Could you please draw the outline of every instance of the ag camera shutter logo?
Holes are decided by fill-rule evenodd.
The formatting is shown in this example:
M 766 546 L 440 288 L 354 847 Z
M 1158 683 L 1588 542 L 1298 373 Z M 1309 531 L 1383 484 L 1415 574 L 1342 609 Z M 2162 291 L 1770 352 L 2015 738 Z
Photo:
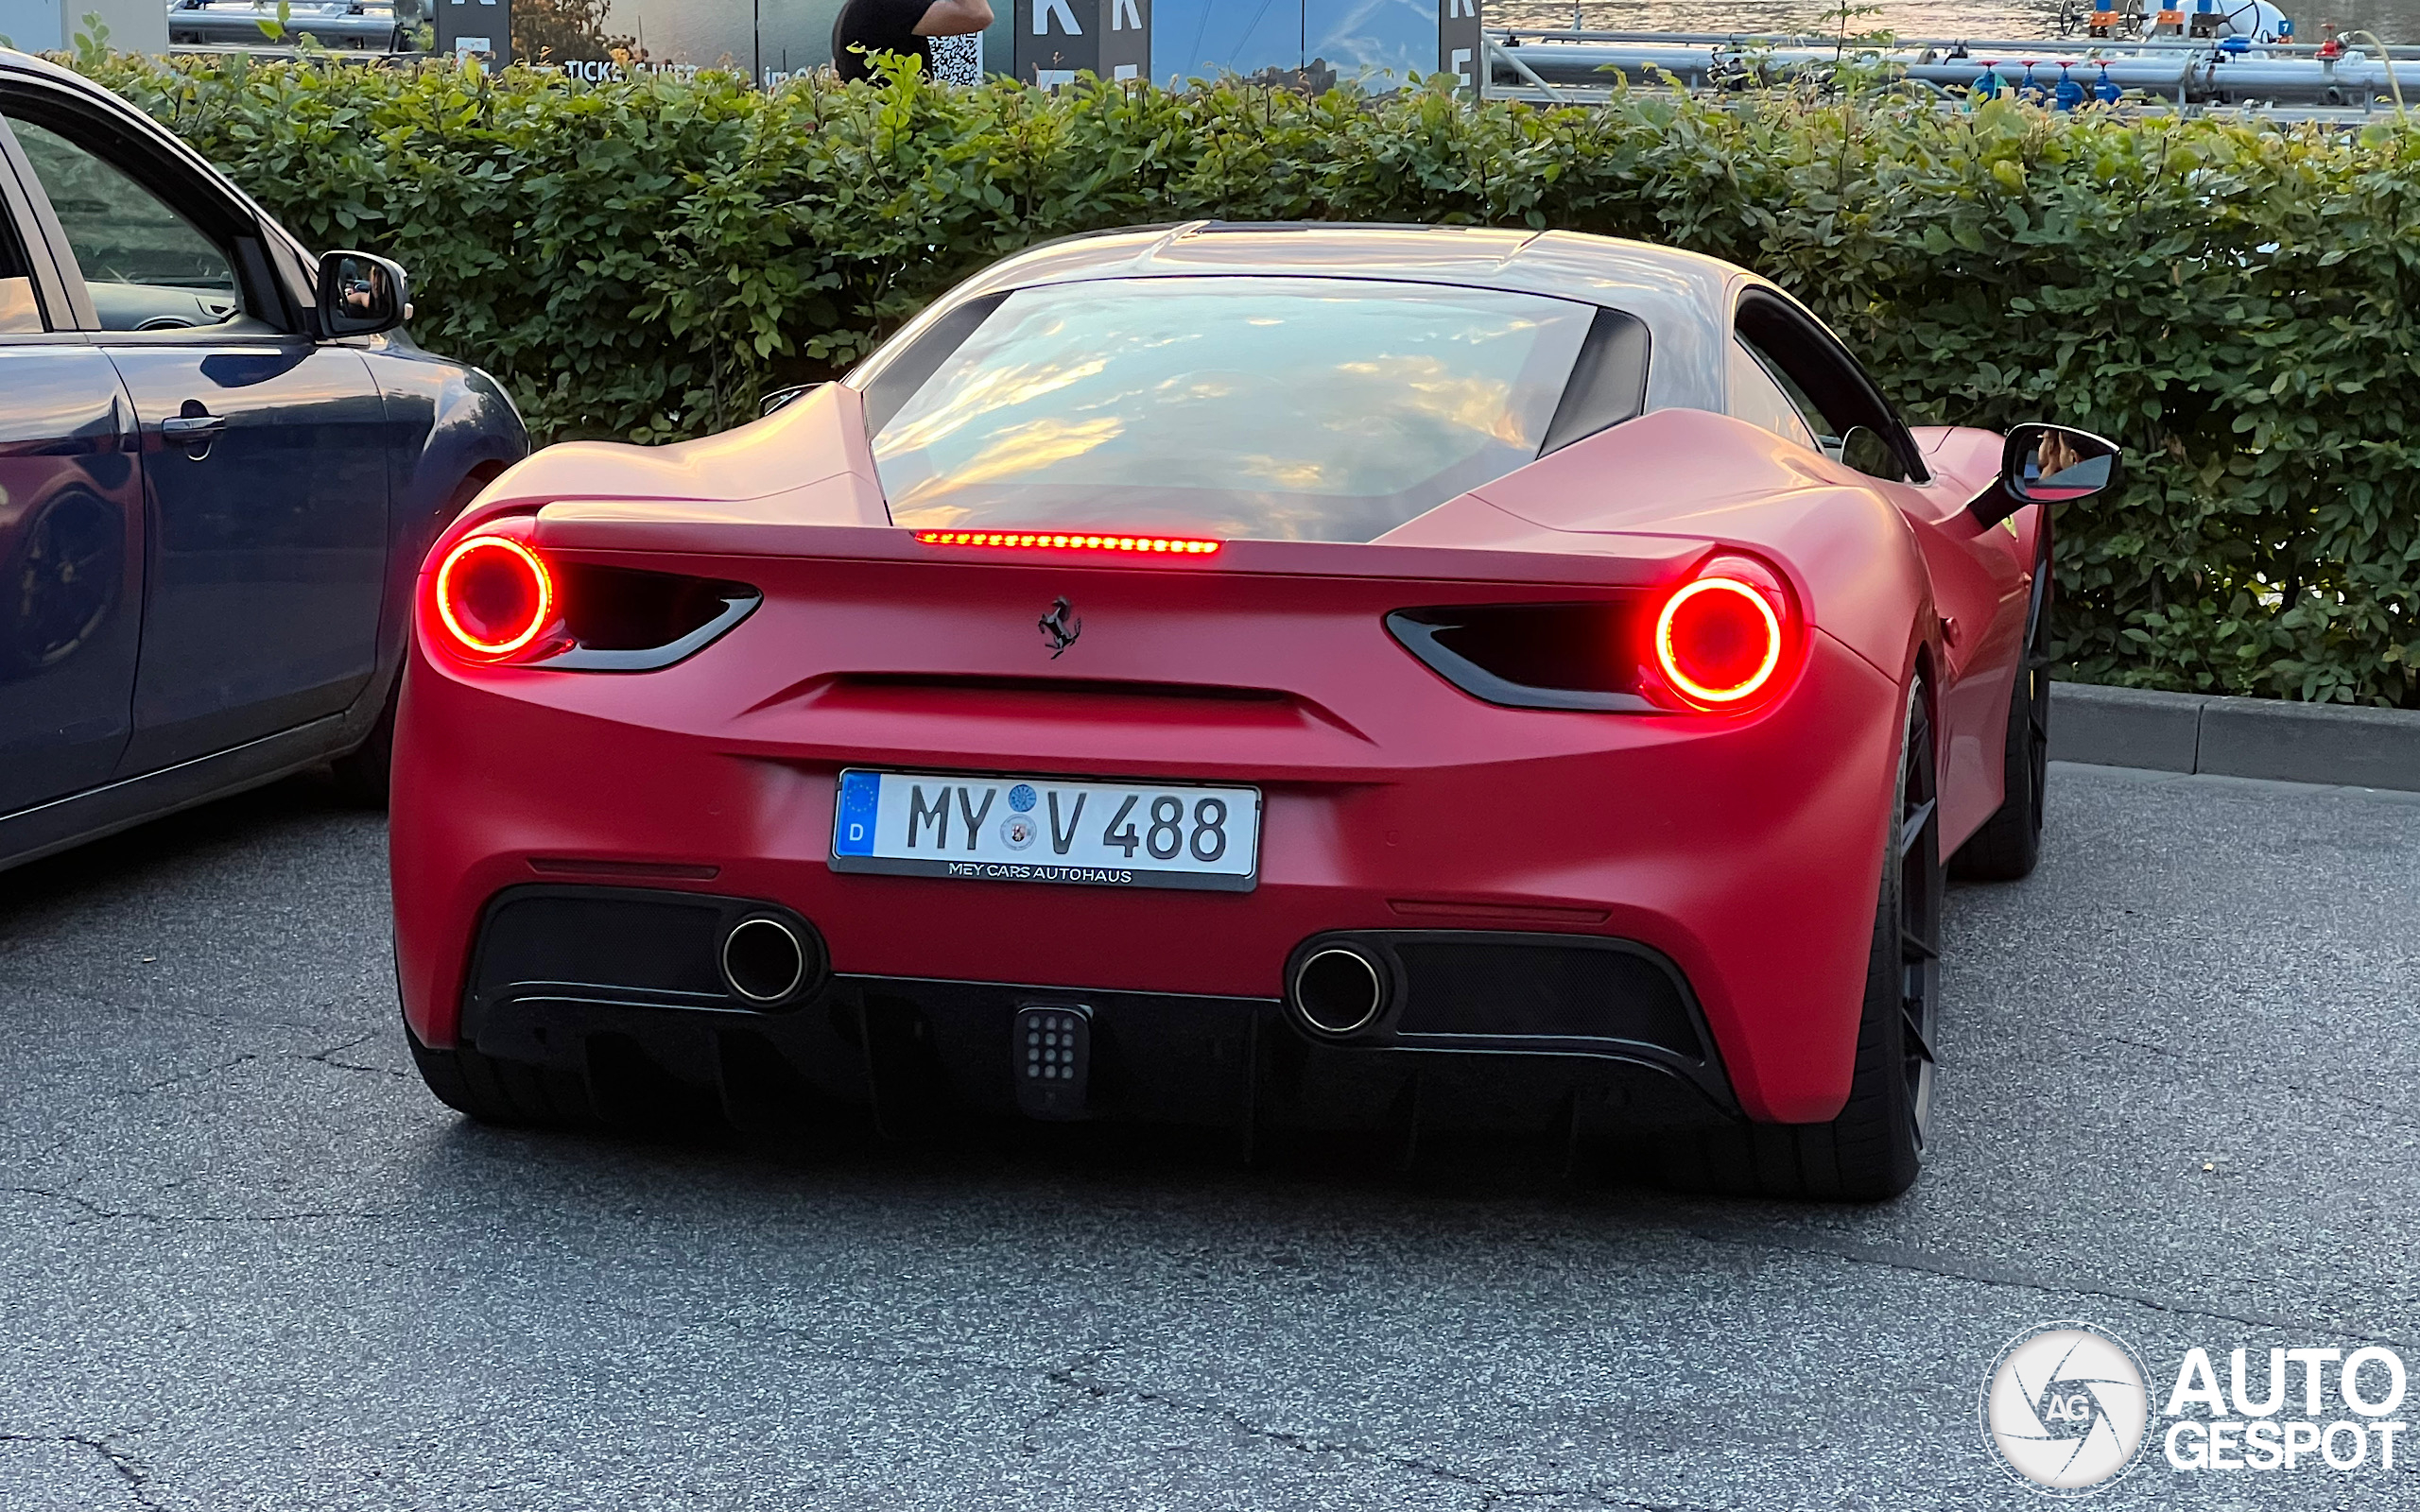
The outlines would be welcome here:
M 2147 1436 L 2151 1409 L 2144 1367 L 2133 1349 L 2114 1335 L 2086 1322 L 2053 1322 L 2037 1327 L 2010 1342 L 1985 1381 L 1981 1408 L 1984 1438 L 2001 1463 L 2023 1481 L 2051 1495 L 2087 1497 L 2118 1480 L 2139 1460 Z

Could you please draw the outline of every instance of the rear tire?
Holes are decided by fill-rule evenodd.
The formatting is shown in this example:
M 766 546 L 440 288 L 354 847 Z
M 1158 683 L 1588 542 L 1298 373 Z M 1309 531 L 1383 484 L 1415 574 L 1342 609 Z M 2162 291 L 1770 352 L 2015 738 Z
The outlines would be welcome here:
M 2051 591 L 2050 563 L 2046 550 L 2037 566 L 2023 653 L 2014 681 L 2004 746 L 2004 803 L 1950 860 L 1949 872 L 1962 881 L 2015 881 L 2031 875 L 2039 862 L 2046 801 L 2049 706 L 2047 629 Z
M 504 1126 L 558 1127 L 593 1123 L 593 1108 L 584 1078 L 576 1074 L 486 1057 L 466 1046 L 441 1049 L 425 1046 L 406 1025 L 406 1038 L 415 1062 L 428 1090 L 447 1106 L 477 1122 Z
M 1686 1190 L 1732 1194 L 1868 1201 L 1897 1196 L 1914 1183 L 1929 1137 L 1935 1074 L 1932 1050 L 1939 1007 L 1938 960 L 1943 886 L 1934 749 L 1925 689 L 1920 681 L 1910 691 L 1904 720 L 1898 792 L 1890 841 L 1886 843 L 1850 1095 L 1839 1115 L 1827 1124 L 1741 1124 L 1675 1138 L 1663 1147 L 1665 1183 Z

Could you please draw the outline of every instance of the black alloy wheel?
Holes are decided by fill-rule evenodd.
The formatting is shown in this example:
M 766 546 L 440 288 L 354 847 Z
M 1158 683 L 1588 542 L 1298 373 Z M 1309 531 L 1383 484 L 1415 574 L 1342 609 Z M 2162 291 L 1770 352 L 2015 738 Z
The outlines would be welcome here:
M 1880 874 L 1849 1095 L 1838 1115 L 1826 1124 L 1741 1124 L 1665 1138 L 1655 1143 L 1663 1181 L 1683 1190 L 1785 1197 L 1869 1201 L 1897 1196 L 1914 1182 L 1933 1136 L 1944 869 L 1939 847 L 1938 772 L 1928 690 L 1920 679 L 1910 689 L 1903 717 L 1903 741 L 1887 827 L 1879 838 Z
M 1905 1110 L 1912 1152 L 1920 1159 L 1929 1139 L 1936 1065 L 1933 1045 L 1937 1034 L 1940 999 L 1939 962 L 1945 871 L 1940 859 L 1937 776 L 1929 713 L 1920 686 L 1909 710 L 1907 745 L 1903 751 L 1896 846 L 1900 1033 L 1900 1057 L 1906 1088 Z

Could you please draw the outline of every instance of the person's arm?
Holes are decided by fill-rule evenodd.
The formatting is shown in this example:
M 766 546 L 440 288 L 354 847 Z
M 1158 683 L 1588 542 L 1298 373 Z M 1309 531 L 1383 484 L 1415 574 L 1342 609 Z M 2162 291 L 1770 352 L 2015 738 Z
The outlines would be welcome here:
M 988 0 L 934 0 L 912 30 L 918 36 L 958 36 L 980 32 L 991 26 L 994 21 L 994 13 Z

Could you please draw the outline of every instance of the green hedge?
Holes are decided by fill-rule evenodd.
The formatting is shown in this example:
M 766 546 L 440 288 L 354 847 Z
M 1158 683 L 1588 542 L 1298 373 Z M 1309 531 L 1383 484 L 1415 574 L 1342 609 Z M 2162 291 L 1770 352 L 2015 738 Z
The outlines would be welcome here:
M 1841 103 L 1778 94 L 1711 101 L 1637 89 L 1603 108 L 1474 107 L 1439 94 L 1305 96 L 1266 89 L 1030 91 L 800 83 L 767 95 L 723 75 L 584 87 L 537 74 L 88 59 L 84 65 L 223 164 L 309 243 L 386 250 L 415 273 L 418 337 L 507 380 L 542 437 L 679 438 L 747 419 L 765 387 L 833 371 L 970 269 L 1044 238 L 1086 229 L 1199 216 L 1521 223 L 1643 237 L 1734 259 L 1790 287 L 1833 323 L 1918 423 L 2055 418 L 2120 437 L 2138 464 L 2124 493 L 2063 516 L 2061 659 L 2084 679 L 2420 707 L 2420 487 L 2406 424 L 2420 395 L 2420 130 L 2269 130 L 2229 120 L 2060 115 L 2007 101 L 1962 113 L 1884 94 Z

